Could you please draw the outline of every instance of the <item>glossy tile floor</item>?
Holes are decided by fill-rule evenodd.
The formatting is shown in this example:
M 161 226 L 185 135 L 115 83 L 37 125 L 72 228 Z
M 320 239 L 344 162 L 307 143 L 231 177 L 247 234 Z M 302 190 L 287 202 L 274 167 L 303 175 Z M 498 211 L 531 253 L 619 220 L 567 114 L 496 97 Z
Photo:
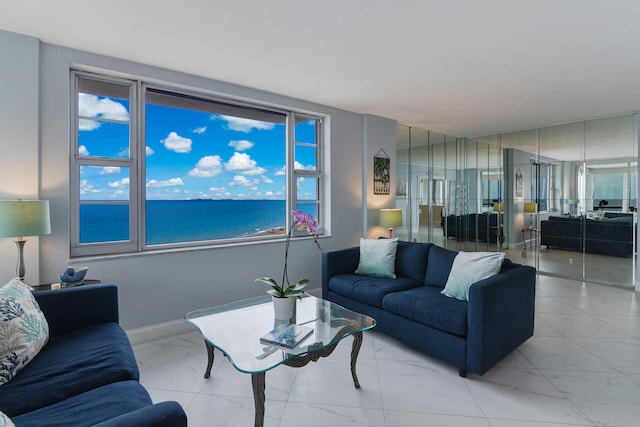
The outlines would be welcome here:
M 632 290 L 542 276 L 538 276 L 535 336 L 483 376 L 470 375 L 463 380 L 454 367 L 415 351 L 375 331 L 366 332 L 357 367 L 362 389 L 353 388 L 349 367 L 350 338 L 340 344 L 332 356 L 298 369 L 281 366 L 266 374 L 266 411 L 265 426 L 490 426 L 494 427 L 623 426 L 640 426 L 640 296 Z M 155 401 L 178 400 L 187 412 L 190 426 L 252 426 L 254 414 L 250 376 L 239 372 L 217 351 L 211 378 L 205 380 L 206 351 L 197 332 L 133 346 L 141 371 L 141 380 Z

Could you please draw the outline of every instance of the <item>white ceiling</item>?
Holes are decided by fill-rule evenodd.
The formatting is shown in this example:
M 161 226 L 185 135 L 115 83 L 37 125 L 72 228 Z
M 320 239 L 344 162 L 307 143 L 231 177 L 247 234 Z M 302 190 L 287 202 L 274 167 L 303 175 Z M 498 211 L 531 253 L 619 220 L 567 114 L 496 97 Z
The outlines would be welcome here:
M 400 123 L 459 136 L 475 136 L 640 111 L 640 0 L 325 0 L 312 2 L 299 0 L 112 0 L 104 3 L 84 0 L 0 0 L 0 29 L 36 36 L 42 41 L 198 75 L 350 110 L 396 119 Z

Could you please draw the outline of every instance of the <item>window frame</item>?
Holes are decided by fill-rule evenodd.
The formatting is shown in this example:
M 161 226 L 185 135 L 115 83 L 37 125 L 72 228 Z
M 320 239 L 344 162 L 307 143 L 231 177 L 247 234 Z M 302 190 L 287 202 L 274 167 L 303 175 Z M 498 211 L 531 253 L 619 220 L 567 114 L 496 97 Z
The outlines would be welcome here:
M 70 111 L 71 133 L 70 162 L 70 254 L 72 258 L 84 256 L 130 254 L 172 249 L 212 247 L 233 244 L 249 244 L 285 238 L 285 234 L 244 237 L 238 237 L 156 244 L 147 244 L 146 239 L 146 129 L 146 96 L 150 90 L 196 98 L 201 100 L 227 104 L 238 109 L 256 109 L 285 116 L 286 135 L 285 140 L 285 204 L 287 213 L 283 219 L 286 230 L 290 228 L 292 219 L 290 213 L 299 203 L 297 196 L 297 179 L 303 177 L 309 177 L 317 180 L 316 201 L 303 200 L 303 204 L 315 204 L 318 222 L 320 226 L 319 234 L 324 234 L 324 209 L 326 209 L 325 182 L 327 178 L 323 168 L 324 151 L 328 143 L 324 140 L 329 120 L 329 115 L 275 105 L 255 100 L 240 100 L 224 97 L 206 90 L 149 81 L 133 77 L 118 77 L 103 73 L 95 73 L 72 67 L 70 71 L 71 81 Z M 79 155 L 80 136 L 78 103 L 79 93 L 77 82 L 79 78 L 84 78 L 129 86 L 129 156 L 124 158 Z M 80 243 L 80 207 L 84 204 L 125 204 L 129 206 L 129 241 Z M 130 176 L 129 199 L 124 201 L 80 201 L 81 182 L 80 171 L 82 166 L 94 166 L 98 167 L 113 166 L 128 167 Z M 316 121 L 316 140 L 315 145 L 316 170 L 296 170 L 294 159 L 296 142 L 295 137 L 295 120 L 299 118 Z M 305 232 L 294 232 L 294 236 L 308 236 Z

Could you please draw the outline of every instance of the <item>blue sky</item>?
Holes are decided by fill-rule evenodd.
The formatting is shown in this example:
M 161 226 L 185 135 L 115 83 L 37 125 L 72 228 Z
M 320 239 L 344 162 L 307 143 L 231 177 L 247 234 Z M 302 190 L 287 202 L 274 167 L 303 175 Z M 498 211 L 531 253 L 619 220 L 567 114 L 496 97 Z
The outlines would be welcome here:
M 201 198 L 224 199 L 285 199 L 285 125 L 157 105 L 146 105 L 146 170 L 145 185 L 148 199 L 188 199 Z M 79 112 L 81 116 L 101 118 L 97 120 L 80 119 L 79 150 L 81 156 L 128 157 L 129 125 L 129 104 L 126 100 L 105 98 L 87 94 L 79 94 Z M 82 167 L 80 180 L 82 200 L 127 200 L 129 193 L 129 167 Z M 315 142 L 315 123 L 311 121 L 296 125 L 296 141 Z M 296 168 L 313 168 L 315 164 L 314 149 L 296 149 Z M 298 181 L 302 196 L 307 191 L 310 198 L 315 198 L 315 180 Z

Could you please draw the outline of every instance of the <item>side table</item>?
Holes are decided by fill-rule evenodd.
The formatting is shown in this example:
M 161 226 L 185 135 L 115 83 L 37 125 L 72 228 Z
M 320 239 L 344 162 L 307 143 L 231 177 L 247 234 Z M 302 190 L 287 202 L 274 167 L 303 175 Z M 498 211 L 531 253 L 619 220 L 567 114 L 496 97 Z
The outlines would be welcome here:
M 48 290 L 55 290 L 65 288 L 60 282 L 56 283 L 51 283 L 36 285 L 31 285 L 33 289 L 33 292 Z M 80 284 L 74 285 L 75 287 L 80 286 L 95 284 L 100 284 L 102 280 L 92 279 L 84 279 Z M 68 286 L 71 287 L 73 286 Z

